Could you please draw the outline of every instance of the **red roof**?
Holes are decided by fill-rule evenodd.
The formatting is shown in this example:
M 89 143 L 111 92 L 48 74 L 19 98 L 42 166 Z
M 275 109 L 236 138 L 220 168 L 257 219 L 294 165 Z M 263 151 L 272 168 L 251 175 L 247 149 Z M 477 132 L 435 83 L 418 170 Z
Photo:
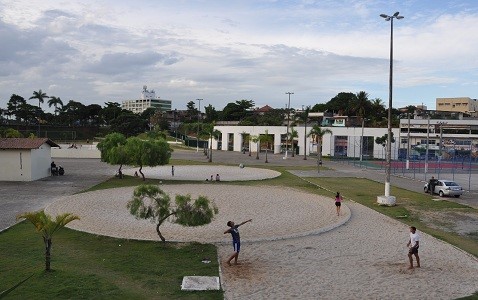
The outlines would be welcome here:
M 268 112 L 272 110 L 273 108 L 268 105 L 266 105 L 260 108 L 255 110 L 255 112 Z
M 37 149 L 41 147 L 45 143 L 51 146 L 52 147 L 58 147 L 60 146 L 55 143 L 47 138 L 0 138 L 0 149 Z

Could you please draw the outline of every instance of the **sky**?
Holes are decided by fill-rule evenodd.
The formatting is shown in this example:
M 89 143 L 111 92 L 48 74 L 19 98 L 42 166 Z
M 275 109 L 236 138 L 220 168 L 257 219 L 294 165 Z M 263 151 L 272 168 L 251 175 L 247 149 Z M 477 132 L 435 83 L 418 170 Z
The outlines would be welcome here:
M 304 106 L 325 103 L 341 92 L 367 92 L 370 99 L 380 98 L 388 108 L 391 22 L 381 18 L 380 14 L 392 15 L 397 11 L 405 18 L 393 21 L 393 108 L 423 104 L 435 110 L 435 99 L 443 97 L 478 97 L 478 0 L 305 0 L 293 1 L 259 0 L 226 1 L 218 0 L 101 0 L 87 1 L 49 0 L 0 0 L 0 108 L 5 108 L 12 93 L 27 99 L 40 89 L 50 96 L 60 97 L 65 104 L 72 99 L 87 105 L 138 99 L 144 84 L 161 98 L 172 100 L 173 108 L 186 109 L 187 102 L 202 99 L 200 108 L 210 104 L 220 111 L 228 103 L 244 99 L 253 101 L 257 107 L 269 105 L 275 108 L 287 107 L 290 93 L 290 107 L 299 109 Z M 51 111 L 45 103 L 43 109 Z

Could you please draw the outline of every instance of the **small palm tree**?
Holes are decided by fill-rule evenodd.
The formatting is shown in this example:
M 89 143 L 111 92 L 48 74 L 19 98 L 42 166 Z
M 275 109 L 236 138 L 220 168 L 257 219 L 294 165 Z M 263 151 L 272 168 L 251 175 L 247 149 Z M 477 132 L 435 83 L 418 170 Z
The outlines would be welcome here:
M 332 131 L 329 129 L 323 129 L 318 125 L 314 125 L 310 132 L 308 136 L 315 136 L 315 140 L 317 144 L 318 160 L 321 161 L 322 159 L 322 152 L 321 147 L 322 143 L 322 139 L 325 134 L 332 134 Z
M 291 145 L 292 149 L 292 157 L 295 157 L 295 150 L 294 139 L 298 137 L 298 132 L 292 127 L 291 126 L 291 131 L 289 133 L 289 141 Z
M 37 232 L 38 232 L 42 235 L 45 246 L 45 270 L 50 272 L 51 268 L 51 257 L 52 237 L 55 232 L 64 227 L 69 223 L 74 220 L 79 220 L 78 216 L 67 213 L 57 216 L 54 221 L 50 215 L 46 215 L 44 211 L 40 211 L 36 212 L 28 212 L 18 215 L 16 219 L 25 219 L 31 222 L 35 227 Z
M 268 163 L 268 152 L 269 146 L 270 144 L 273 140 L 272 136 L 268 134 L 268 130 L 265 130 L 265 134 L 262 136 L 261 137 L 261 141 L 264 142 L 265 142 L 266 146 L 265 159 L 265 163 Z
M 300 116 L 300 122 L 301 120 L 304 124 L 304 160 L 307 160 L 307 154 L 306 150 L 307 146 L 307 125 L 309 117 L 310 110 L 310 106 L 307 106 L 303 113 Z
M 213 139 L 217 140 L 219 137 L 221 133 L 219 130 L 215 129 L 214 128 L 215 125 L 214 122 L 213 123 L 205 124 L 203 126 L 203 133 L 208 136 L 209 142 L 209 151 L 208 162 L 212 162 L 212 143 Z
M 254 144 L 255 142 L 257 147 L 256 159 L 259 159 L 260 146 L 260 142 L 261 138 L 258 134 L 257 136 L 255 135 L 256 136 L 251 136 L 250 139 Z

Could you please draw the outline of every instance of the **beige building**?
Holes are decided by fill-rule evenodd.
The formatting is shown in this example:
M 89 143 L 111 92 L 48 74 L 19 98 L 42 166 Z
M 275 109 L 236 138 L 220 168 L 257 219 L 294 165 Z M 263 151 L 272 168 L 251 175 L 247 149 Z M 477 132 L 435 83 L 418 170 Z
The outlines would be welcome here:
M 46 138 L 0 138 L 0 162 L 1 168 L 0 177 L 0 181 L 34 181 L 45 177 L 50 176 L 51 158 L 51 147 L 58 147 L 57 144 Z
M 454 98 L 436 98 L 436 110 L 439 111 L 457 112 L 470 113 L 475 113 L 478 109 L 478 104 L 477 99 L 472 99 L 468 97 L 458 97 Z
M 155 90 L 147 90 L 147 86 L 143 86 L 143 89 L 141 93 L 140 99 L 122 101 L 122 109 L 130 110 L 135 113 L 139 114 L 143 112 L 147 109 L 151 107 L 156 109 L 160 109 L 162 111 L 170 111 L 172 106 L 172 101 L 170 100 L 160 99 L 160 96 L 156 97 Z

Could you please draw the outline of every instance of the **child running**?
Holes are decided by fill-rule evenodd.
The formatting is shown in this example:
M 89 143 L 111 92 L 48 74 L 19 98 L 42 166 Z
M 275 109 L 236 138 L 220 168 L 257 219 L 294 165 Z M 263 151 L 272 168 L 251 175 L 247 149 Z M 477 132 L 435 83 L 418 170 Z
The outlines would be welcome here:
M 337 214 L 338 217 L 340 214 L 341 203 L 343 199 L 342 198 L 342 197 L 339 192 L 337 192 L 335 198 L 335 203 Z
M 230 228 L 225 231 L 224 234 L 231 233 L 233 242 L 234 253 L 231 255 L 227 261 L 227 265 L 231 265 L 231 260 L 234 259 L 234 263 L 237 264 L 238 257 L 240 250 L 240 236 L 239 232 L 238 227 L 252 221 L 252 219 L 243 222 L 237 225 L 236 226 L 234 222 L 228 220 L 227 224 Z

